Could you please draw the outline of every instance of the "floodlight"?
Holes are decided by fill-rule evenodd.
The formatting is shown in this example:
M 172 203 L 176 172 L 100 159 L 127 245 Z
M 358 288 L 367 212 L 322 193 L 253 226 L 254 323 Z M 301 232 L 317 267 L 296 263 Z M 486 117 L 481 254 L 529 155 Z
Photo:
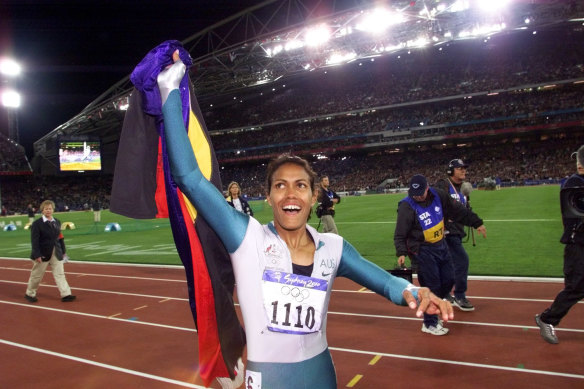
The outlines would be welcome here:
M 503 9 L 508 5 L 509 1 L 510 0 L 477 0 L 478 7 L 484 11 L 489 12 L 494 12 Z
M 305 34 L 305 41 L 308 46 L 317 46 L 324 43 L 328 41 L 330 37 L 330 34 L 327 27 L 323 25 L 316 27 L 307 30 Z
M 6 90 L 2 92 L 2 104 L 4 107 L 11 108 L 16 108 L 20 107 L 21 103 L 21 98 L 19 93 L 15 91 L 11 90 Z
M 19 64 L 15 61 L 9 58 L 4 58 L 0 60 L 0 73 L 7 76 L 11 77 L 15 77 L 19 75 L 21 71 L 21 68 Z
M 405 22 L 405 16 L 401 13 L 391 12 L 385 9 L 376 9 L 369 13 L 364 15 L 360 23 L 356 27 L 358 30 L 365 31 L 372 33 L 380 33 L 386 30 L 389 26 Z

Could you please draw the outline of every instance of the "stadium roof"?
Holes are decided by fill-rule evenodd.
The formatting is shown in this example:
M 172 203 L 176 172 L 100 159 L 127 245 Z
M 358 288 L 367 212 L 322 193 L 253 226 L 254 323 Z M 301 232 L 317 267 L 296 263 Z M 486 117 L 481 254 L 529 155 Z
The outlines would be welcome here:
M 571 2 L 548 0 L 440 0 L 392 1 L 382 9 L 376 6 L 377 2 L 361 0 L 332 1 L 268 0 L 229 17 L 193 35 L 182 42 L 195 61 L 189 73 L 199 100 L 220 100 L 231 92 L 267 84 L 311 71 L 317 71 L 361 59 L 370 58 L 461 40 L 477 38 L 524 29 L 537 29 L 564 22 L 582 15 L 575 15 L 576 9 Z M 60 136 L 98 135 L 105 143 L 117 142 L 132 86 L 128 76 L 111 87 L 74 117 L 34 143 L 35 155 L 43 156 L 48 151 L 47 142 Z

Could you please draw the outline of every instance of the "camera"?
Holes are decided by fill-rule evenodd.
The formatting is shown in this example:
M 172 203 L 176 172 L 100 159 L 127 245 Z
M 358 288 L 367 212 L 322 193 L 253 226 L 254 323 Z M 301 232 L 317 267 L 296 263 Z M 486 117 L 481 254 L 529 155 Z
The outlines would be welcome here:
M 560 194 L 560 198 L 562 214 L 563 218 L 580 218 L 584 219 L 584 187 L 570 187 L 561 189 Z

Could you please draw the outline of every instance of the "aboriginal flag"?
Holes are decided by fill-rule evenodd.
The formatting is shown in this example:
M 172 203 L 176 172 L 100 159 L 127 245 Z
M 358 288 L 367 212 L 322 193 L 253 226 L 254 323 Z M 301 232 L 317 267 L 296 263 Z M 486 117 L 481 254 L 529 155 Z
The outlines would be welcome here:
M 199 340 L 199 372 L 207 387 L 215 377 L 235 377 L 235 368 L 245 345 L 245 335 L 236 315 L 233 302 L 234 280 L 233 271 L 228 253 L 215 233 L 177 187 L 171 176 L 164 135 L 160 96 L 156 82 L 158 74 L 167 66 L 172 64 L 172 53 L 178 49 L 180 58 L 188 68 L 193 61 L 178 41 L 166 41 L 148 53 L 131 75 L 131 80 L 135 87 L 131 95 L 122 130 L 117 157 L 110 204 L 110 211 L 129 217 L 140 219 L 160 217 L 169 218 L 177 250 L 185 268 L 191 310 L 197 327 Z M 222 190 L 217 161 L 187 72 L 180 85 L 184 122 L 199 165 L 203 174 L 220 190 Z

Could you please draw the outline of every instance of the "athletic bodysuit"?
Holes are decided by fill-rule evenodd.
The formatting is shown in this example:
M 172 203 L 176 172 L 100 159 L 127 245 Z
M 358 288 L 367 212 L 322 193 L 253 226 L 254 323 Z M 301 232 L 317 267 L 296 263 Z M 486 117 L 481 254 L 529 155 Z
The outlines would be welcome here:
M 203 175 L 193 155 L 183 122 L 179 91 L 171 87 L 166 100 L 162 92 L 165 130 L 168 152 L 173 178 L 181 190 L 220 237 L 231 257 L 247 340 L 247 364 L 244 384 L 246 388 L 336 388 L 336 377 L 326 338 L 327 311 L 333 282 L 336 276 L 344 276 L 389 299 L 396 304 L 406 305 L 402 293 L 410 284 L 404 279 L 395 277 L 362 257 L 351 245 L 338 235 L 320 233 L 310 226 L 306 227 L 315 244 L 314 264 L 311 276 L 293 274 L 291 256 L 286 244 L 279 236 L 273 224 L 262 225 L 254 218 L 237 211 L 226 202 L 222 194 Z

